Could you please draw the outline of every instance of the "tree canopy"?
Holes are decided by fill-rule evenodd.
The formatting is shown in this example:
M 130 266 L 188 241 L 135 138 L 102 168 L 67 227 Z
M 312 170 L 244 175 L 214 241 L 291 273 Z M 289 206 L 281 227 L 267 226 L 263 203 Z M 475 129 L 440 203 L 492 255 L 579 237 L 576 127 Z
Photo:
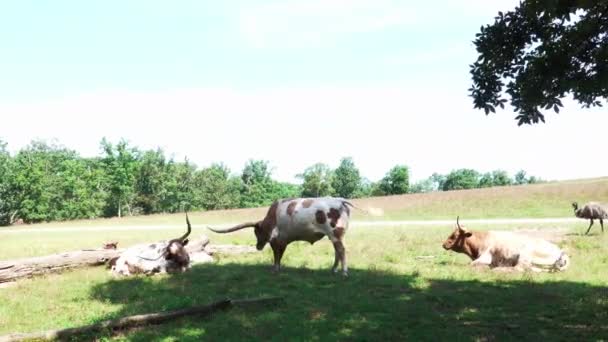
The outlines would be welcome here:
M 409 168 L 404 165 L 397 165 L 391 169 L 379 183 L 378 188 L 381 194 L 389 195 L 404 194 L 408 192 L 409 186 Z
M 0 226 L 10 224 L 12 215 L 11 211 L 13 207 L 13 198 L 11 188 L 11 181 L 14 177 L 11 172 L 13 168 L 11 164 L 12 162 L 10 155 L 6 149 L 6 143 L 0 140 Z
M 326 164 L 318 163 L 309 167 L 301 174 L 296 177 L 303 179 L 302 188 L 302 196 L 307 197 L 319 197 L 328 196 L 332 194 L 334 190 L 332 187 L 332 180 L 333 174 L 331 169 Z
M 447 175 L 443 184 L 443 190 L 446 191 L 451 190 L 470 189 L 475 188 L 479 186 L 479 182 L 480 176 L 478 172 L 474 170 L 470 169 L 460 169 L 452 171 Z
M 493 24 L 482 26 L 474 41 L 479 56 L 471 66 L 473 84 L 470 90 L 475 108 L 482 109 L 488 114 L 495 111 L 497 107 L 504 108 L 508 95 L 519 125 L 545 122 L 544 114 L 540 111 L 552 109 L 557 113 L 562 105 L 561 99 L 569 94 L 584 107 L 599 106 L 608 98 L 608 0 L 524 0 L 514 10 L 504 13 L 499 11 Z
M 361 177 L 358 168 L 356 167 L 351 157 L 342 158 L 339 166 L 334 172 L 332 180 L 332 187 L 336 196 L 347 198 L 351 198 L 361 186 Z

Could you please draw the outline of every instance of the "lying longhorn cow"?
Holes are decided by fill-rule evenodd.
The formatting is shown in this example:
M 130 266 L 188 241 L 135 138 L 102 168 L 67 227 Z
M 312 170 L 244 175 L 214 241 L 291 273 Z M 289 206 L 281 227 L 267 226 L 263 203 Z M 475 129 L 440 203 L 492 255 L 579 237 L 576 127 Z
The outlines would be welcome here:
M 265 217 L 261 221 L 244 223 L 225 230 L 219 230 L 208 227 L 211 231 L 218 233 L 229 233 L 253 226 L 257 241 L 256 248 L 261 251 L 267 243 L 270 243 L 274 256 L 274 270 L 279 272 L 281 259 L 288 244 L 295 241 L 306 241 L 312 244 L 326 236 L 332 241 L 335 252 L 335 257 L 332 269 L 335 273 L 340 262 L 343 275 L 347 275 L 348 271 L 344 243 L 344 236 L 348 228 L 350 215 L 350 206 L 355 207 L 351 203 L 341 198 L 326 197 L 324 198 L 301 198 L 277 200 L 271 205 Z
M 470 231 L 461 226 L 457 217 L 457 226 L 453 232 L 443 244 L 444 249 L 466 254 L 472 260 L 471 265 L 475 266 L 484 265 L 493 267 L 513 267 L 519 270 L 529 269 L 533 271 L 563 271 L 569 266 L 569 256 L 555 244 L 542 239 L 506 231 L 488 231 L 484 232 Z
M 187 238 L 191 232 L 191 225 L 186 212 L 187 232 L 182 236 L 176 239 L 149 244 L 137 245 L 129 248 L 125 251 L 117 258 L 110 261 L 112 272 L 117 275 L 128 275 L 140 273 L 146 274 L 183 272 L 189 267 L 190 259 L 188 252 L 184 248 L 188 242 Z

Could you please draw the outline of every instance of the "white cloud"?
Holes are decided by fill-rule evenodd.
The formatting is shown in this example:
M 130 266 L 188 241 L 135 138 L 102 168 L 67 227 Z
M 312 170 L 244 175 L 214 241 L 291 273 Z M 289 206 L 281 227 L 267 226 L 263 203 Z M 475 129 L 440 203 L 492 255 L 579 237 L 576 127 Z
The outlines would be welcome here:
M 504 11 L 512 10 L 519 4 L 519 0 L 500 0 L 496 1 L 478 0 L 451 0 L 420 2 L 411 2 L 392 0 L 292 0 L 273 2 L 269 4 L 242 10 L 240 16 L 240 29 L 246 43 L 255 48 L 319 48 L 331 46 L 347 35 L 399 28 L 411 29 L 418 32 L 421 23 L 429 27 L 443 25 L 452 27 L 473 22 L 490 23 L 499 10 Z M 423 29 L 419 34 L 425 34 Z
M 332 44 L 343 35 L 347 34 L 377 31 L 392 27 L 414 24 L 417 20 L 413 6 L 405 6 L 400 2 L 388 0 L 327 0 L 293 1 L 278 2 L 242 11 L 240 21 L 241 31 L 247 43 L 254 47 L 318 48 Z

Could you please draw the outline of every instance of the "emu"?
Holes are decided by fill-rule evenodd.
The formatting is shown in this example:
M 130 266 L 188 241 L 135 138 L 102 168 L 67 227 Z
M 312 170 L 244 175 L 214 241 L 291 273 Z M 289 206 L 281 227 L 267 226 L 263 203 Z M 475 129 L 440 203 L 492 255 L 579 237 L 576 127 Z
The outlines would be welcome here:
M 589 202 L 585 204 L 582 208 L 578 208 L 578 203 L 573 201 L 572 205 L 574 209 L 574 213 L 576 217 L 590 220 L 590 224 L 585 234 L 587 235 L 594 223 L 595 218 L 599 220 L 601 227 L 602 233 L 604 232 L 603 219 L 608 219 L 608 210 L 600 204 L 596 202 Z

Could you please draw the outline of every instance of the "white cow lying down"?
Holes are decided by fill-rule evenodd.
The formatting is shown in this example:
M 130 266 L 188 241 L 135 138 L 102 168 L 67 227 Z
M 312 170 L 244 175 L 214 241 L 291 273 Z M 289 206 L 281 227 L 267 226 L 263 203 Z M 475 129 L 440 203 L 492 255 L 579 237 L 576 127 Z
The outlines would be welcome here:
M 183 272 L 189 268 L 191 260 L 189 254 L 184 247 L 189 243 L 187 238 L 191 231 L 191 226 L 186 213 L 187 232 L 181 237 L 167 241 L 162 241 L 150 244 L 143 244 L 130 247 L 117 258 L 110 261 L 111 269 L 112 273 L 116 275 L 129 275 L 141 273 L 143 274 L 166 273 Z
M 478 232 L 470 231 L 459 225 L 457 217 L 457 227 L 443 244 L 444 249 L 466 254 L 473 260 L 470 265 L 486 265 L 492 267 L 514 267 L 519 270 L 528 269 L 534 271 L 564 271 L 569 265 L 569 256 L 555 244 L 542 239 L 506 231 L 496 231 Z

